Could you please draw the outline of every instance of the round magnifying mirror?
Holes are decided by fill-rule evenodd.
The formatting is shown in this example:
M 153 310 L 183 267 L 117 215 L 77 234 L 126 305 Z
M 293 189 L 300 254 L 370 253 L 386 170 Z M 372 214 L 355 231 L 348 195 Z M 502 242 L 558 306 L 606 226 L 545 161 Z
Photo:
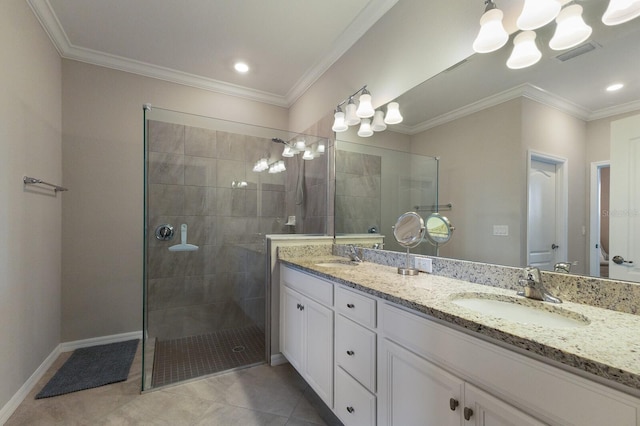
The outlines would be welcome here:
M 393 233 L 395 238 L 398 243 L 407 249 L 405 267 L 398 267 L 398 273 L 404 275 L 416 275 L 420 272 L 416 269 L 410 267 L 410 262 L 409 249 L 418 246 L 424 237 L 425 229 L 425 225 L 421 216 L 414 212 L 407 212 L 400 216 L 393 228 Z
M 437 246 L 445 243 L 449 241 L 455 228 L 447 218 L 437 213 L 433 213 L 427 217 L 426 224 L 426 237 L 429 242 Z
M 424 236 L 425 228 L 424 222 L 421 216 L 414 212 L 408 212 L 401 215 L 393 228 L 393 233 L 397 242 L 404 247 L 411 248 L 415 247 L 420 244 Z

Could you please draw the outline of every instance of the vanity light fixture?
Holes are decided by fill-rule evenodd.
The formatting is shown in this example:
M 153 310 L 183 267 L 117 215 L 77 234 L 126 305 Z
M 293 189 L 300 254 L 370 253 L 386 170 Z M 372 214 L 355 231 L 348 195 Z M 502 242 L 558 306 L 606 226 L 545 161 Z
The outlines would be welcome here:
M 503 13 L 496 5 L 493 0 L 485 0 L 486 7 L 485 11 L 480 20 L 481 28 L 473 44 L 474 51 L 481 53 L 488 53 L 499 49 L 507 43 L 509 36 L 503 25 Z
M 387 125 L 401 123 L 402 117 L 399 111 L 399 106 L 397 102 L 392 102 L 388 104 L 386 117 L 382 110 L 374 110 L 371 100 L 371 95 L 366 85 L 338 104 L 334 111 L 334 122 L 332 126 L 332 130 L 337 133 L 346 131 L 351 126 L 361 124 L 357 134 L 362 137 L 368 137 L 374 134 L 372 133 L 386 130 Z M 360 93 L 357 106 L 354 98 Z M 341 107 L 346 103 L 345 111 L 343 112 Z
M 573 4 L 561 10 L 556 19 L 557 26 L 554 35 L 550 41 L 549 47 L 554 50 L 565 50 L 577 46 L 588 39 L 592 32 L 592 28 L 585 23 L 582 17 L 583 7 L 577 4 Z
M 514 40 L 514 47 L 511 55 L 506 64 L 509 69 L 520 69 L 528 67 L 536 63 L 540 60 L 542 55 L 535 42 L 536 34 L 534 31 L 523 31 L 516 36 Z
M 533 30 L 541 27 L 554 20 L 560 11 L 561 7 L 561 4 L 559 0 L 525 0 L 523 9 L 516 23 L 519 29 L 524 30 Z
M 603 23 L 610 26 L 617 25 L 627 22 L 639 16 L 640 16 L 640 0 L 610 0 L 608 7 L 602 18 Z
M 325 142 L 319 142 L 316 147 L 316 149 L 315 151 L 320 155 L 324 154 L 325 152 L 326 147 L 324 143 Z
M 304 161 L 305 160 L 312 160 L 315 158 L 311 149 L 305 149 L 302 157 Z

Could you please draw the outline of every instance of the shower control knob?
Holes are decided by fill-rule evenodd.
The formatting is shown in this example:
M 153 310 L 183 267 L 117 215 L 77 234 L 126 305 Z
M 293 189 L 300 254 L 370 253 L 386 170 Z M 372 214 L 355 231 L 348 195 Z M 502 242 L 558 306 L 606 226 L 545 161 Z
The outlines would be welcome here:
M 155 231 L 155 238 L 161 241 L 167 241 L 172 239 L 174 235 L 174 229 L 172 225 L 168 224 L 162 224 L 157 227 Z

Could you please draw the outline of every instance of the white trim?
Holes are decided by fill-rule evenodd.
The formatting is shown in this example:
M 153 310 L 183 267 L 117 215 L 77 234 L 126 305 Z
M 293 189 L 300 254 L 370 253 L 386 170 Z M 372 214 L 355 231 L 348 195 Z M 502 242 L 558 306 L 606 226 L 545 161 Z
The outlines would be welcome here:
M 280 353 L 275 354 L 271 355 L 270 361 L 270 365 L 272 366 L 276 366 L 281 365 L 288 363 L 288 360 Z
M 142 338 L 142 331 L 132 332 L 105 336 L 74 341 L 61 343 L 54 349 L 34 372 L 14 395 L 0 410 L 0 424 L 4 424 L 11 416 L 23 401 L 33 389 L 59 356 L 61 353 L 71 351 L 80 348 L 129 340 Z
M 135 339 L 142 339 L 143 334 L 142 331 L 134 331 L 136 332 L 131 332 L 85 339 L 61 343 L 59 346 L 61 352 L 68 352 L 76 349 L 93 346 L 106 344 L 125 341 Z
M 26 381 L 14 395 L 0 410 L 0 424 L 5 424 L 11 416 L 40 380 L 58 357 L 61 353 L 59 344 Z
M 56 48 L 61 57 L 145 76 L 192 87 L 288 108 L 325 72 L 347 51 L 389 10 L 396 4 L 399 0 L 371 0 L 361 12 L 339 37 L 338 41 L 330 52 L 310 68 L 293 86 L 285 96 L 253 89 L 160 66 L 73 45 L 70 41 L 48 0 L 28 0 L 29 5 Z
M 590 166 L 590 190 L 589 213 L 590 227 L 589 242 L 587 250 L 587 257 L 589 261 L 589 275 L 593 277 L 600 277 L 600 227 L 601 223 L 600 216 L 600 191 L 599 191 L 601 179 L 600 178 L 600 170 L 606 167 L 610 167 L 610 160 L 604 160 L 606 161 L 592 162 Z M 594 247 L 598 244 L 598 248 Z
M 558 188 L 556 202 L 556 234 L 559 247 L 556 256 L 556 260 L 569 261 L 567 248 L 568 242 L 568 178 L 569 174 L 568 167 L 568 159 L 545 153 L 532 150 L 527 150 L 527 175 L 526 179 L 527 187 L 526 207 L 527 217 L 526 248 L 526 263 L 530 264 L 529 198 L 530 177 L 532 160 L 535 160 L 555 164 L 557 170 L 556 175 Z

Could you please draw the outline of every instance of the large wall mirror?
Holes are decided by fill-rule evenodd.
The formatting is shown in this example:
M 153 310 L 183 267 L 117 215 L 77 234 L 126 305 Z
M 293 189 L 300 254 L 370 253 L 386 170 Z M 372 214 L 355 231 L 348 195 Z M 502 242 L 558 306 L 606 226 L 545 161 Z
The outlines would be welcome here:
M 540 62 L 526 69 L 510 70 L 505 65 L 511 50 L 511 42 L 497 52 L 473 55 L 397 98 L 405 121 L 369 138 L 356 138 L 350 132 L 336 134 L 336 138 L 379 147 L 392 144 L 393 148 L 420 155 L 439 158 L 439 200 L 453 205 L 446 215 L 457 228 L 454 238 L 440 249 L 439 256 L 519 267 L 534 264 L 550 270 L 558 262 L 570 263 L 570 273 L 639 281 L 634 265 L 640 265 L 640 252 L 634 260 L 632 232 L 640 215 L 632 199 L 637 187 L 620 194 L 618 190 L 622 168 L 616 158 L 611 141 L 611 123 L 630 117 L 640 117 L 640 18 L 614 27 L 603 26 L 601 19 L 608 1 L 583 1 L 584 19 L 594 30 L 589 40 L 574 50 L 556 52 L 547 47 L 556 25 L 550 24 L 537 31 L 537 43 L 544 56 Z M 624 175 L 633 177 L 636 169 L 635 150 L 621 156 L 629 169 Z M 616 254 L 636 262 L 619 265 L 610 261 Z M 621 91 L 608 92 L 606 88 L 617 81 L 626 85 Z M 613 220 L 623 220 L 623 232 L 613 230 Z M 614 184 L 609 185 L 609 170 Z

